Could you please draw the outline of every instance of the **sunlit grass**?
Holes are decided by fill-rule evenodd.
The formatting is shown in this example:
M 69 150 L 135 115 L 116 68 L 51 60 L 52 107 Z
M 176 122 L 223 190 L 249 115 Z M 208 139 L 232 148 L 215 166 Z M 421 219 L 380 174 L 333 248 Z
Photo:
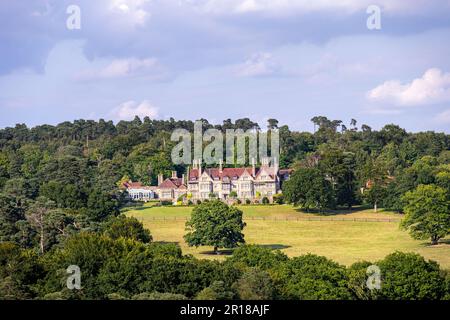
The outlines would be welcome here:
M 439 262 L 443 268 L 450 268 L 450 245 L 448 241 L 436 246 L 429 246 L 427 242 L 412 239 L 407 232 L 400 230 L 399 225 L 400 216 L 389 212 L 374 213 L 372 209 L 364 210 L 340 211 L 329 217 L 334 218 L 358 219 L 389 218 L 393 222 L 333 221 L 308 221 L 302 220 L 296 221 L 296 218 L 318 217 L 317 214 L 299 212 L 291 206 L 283 205 L 281 206 L 239 206 L 243 211 L 248 226 L 244 229 L 245 238 L 247 243 L 264 245 L 280 249 L 289 256 L 297 256 L 308 252 L 323 255 L 345 265 L 361 260 L 376 261 L 395 251 L 416 252 L 427 258 Z M 185 221 L 190 215 L 192 207 L 157 207 L 146 206 L 129 210 L 125 214 L 135 217 L 143 222 L 144 226 L 150 229 L 155 241 L 170 242 L 175 242 L 180 245 L 184 253 L 193 255 L 199 258 L 214 259 L 224 259 L 225 255 L 216 256 L 204 253 L 211 251 L 212 247 L 188 247 L 182 238 L 185 233 Z M 252 220 L 263 217 L 267 220 Z

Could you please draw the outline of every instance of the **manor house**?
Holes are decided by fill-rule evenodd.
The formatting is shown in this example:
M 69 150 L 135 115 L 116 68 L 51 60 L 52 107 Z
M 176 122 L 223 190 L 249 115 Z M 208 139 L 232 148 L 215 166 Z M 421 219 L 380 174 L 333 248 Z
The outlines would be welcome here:
M 214 168 L 207 168 L 203 169 L 200 161 L 193 160 L 193 167 L 188 169 L 187 174 L 179 178 L 175 172 L 172 173 L 172 177 L 163 181 L 162 175 L 158 175 L 158 186 L 155 191 L 159 199 L 164 200 L 176 201 L 180 196 L 187 195 L 192 200 L 201 200 L 208 199 L 213 197 L 225 200 L 232 198 L 244 200 L 248 199 L 251 200 L 267 197 L 271 201 L 274 195 L 281 193 L 281 185 L 284 181 L 289 179 L 291 169 L 279 169 L 277 159 L 270 160 L 268 157 L 262 160 L 261 166 L 257 167 L 253 159 L 251 167 L 227 168 L 223 168 L 221 161 L 218 167 Z

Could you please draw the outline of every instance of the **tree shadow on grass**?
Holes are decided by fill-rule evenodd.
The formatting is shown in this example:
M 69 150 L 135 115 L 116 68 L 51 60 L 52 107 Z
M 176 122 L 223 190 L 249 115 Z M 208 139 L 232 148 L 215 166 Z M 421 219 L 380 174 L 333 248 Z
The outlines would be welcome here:
M 295 208 L 295 211 L 299 213 L 312 214 L 323 216 L 328 216 L 345 215 L 352 214 L 356 212 L 370 209 L 374 209 L 370 206 L 366 205 L 356 205 L 351 208 L 345 207 L 339 207 L 335 209 L 323 209 L 321 210 L 312 208 L 307 210 L 307 209 L 299 207 Z M 381 213 L 383 212 L 382 207 L 379 212 Z
M 179 245 L 179 242 L 173 241 L 175 242 L 167 241 L 154 241 L 153 243 L 166 245 L 168 244 L 172 244 Z
M 436 248 L 445 247 L 449 245 L 450 245 L 450 239 L 440 239 L 437 244 L 433 245 L 431 243 L 429 240 L 425 241 L 420 243 L 420 246 L 424 248 L 429 248 L 431 249 Z
M 235 249 L 219 249 L 217 254 L 213 250 L 205 251 L 200 252 L 200 254 L 204 255 L 219 256 L 228 256 L 232 255 Z
M 203 255 L 220 256 L 231 256 L 236 248 L 232 248 L 230 249 L 219 249 L 218 252 L 220 254 L 215 254 L 213 250 L 203 251 L 199 253 Z M 291 246 L 279 244 L 257 244 L 256 246 L 262 247 L 263 248 L 267 248 L 273 250 L 280 250 L 290 248 Z

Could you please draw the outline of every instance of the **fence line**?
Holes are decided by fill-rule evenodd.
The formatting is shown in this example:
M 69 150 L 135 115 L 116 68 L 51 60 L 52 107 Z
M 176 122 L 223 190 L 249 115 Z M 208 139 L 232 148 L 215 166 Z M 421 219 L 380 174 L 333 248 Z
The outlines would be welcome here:
M 332 217 L 244 217 L 243 221 L 244 220 L 249 221 L 338 221 L 361 222 L 400 222 L 400 219 L 392 218 L 348 218 L 342 217 L 344 218 Z M 144 219 L 155 221 L 187 221 L 190 217 L 168 217 L 164 216 L 162 217 L 148 216 Z M 143 218 L 140 219 L 143 220 Z

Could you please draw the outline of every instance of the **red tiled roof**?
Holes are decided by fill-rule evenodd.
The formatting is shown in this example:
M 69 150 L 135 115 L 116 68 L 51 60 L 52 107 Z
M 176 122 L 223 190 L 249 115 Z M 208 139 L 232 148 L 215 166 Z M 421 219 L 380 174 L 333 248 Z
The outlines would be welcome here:
M 161 189 L 175 189 L 184 187 L 185 189 L 185 185 L 183 184 L 183 180 L 180 178 L 168 178 L 162 183 L 158 186 Z
M 131 182 L 125 182 L 123 185 L 127 188 L 140 188 L 142 187 L 142 183 L 140 182 L 133 182 L 129 181 Z
M 252 168 L 242 167 L 240 168 L 224 168 L 221 173 L 219 168 L 208 168 L 203 170 L 203 172 L 206 172 L 213 180 L 217 179 L 222 180 L 227 178 L 231 180 L 234 178 L 238 178 L 242 176 L 242 175 L 246 170 L 252 176 Z M 189 181 L 193 181 L 198 180 L 199 169 L 193 169 L 189 171 L 189 178 L 188 176 Z M 274 167 L 266 167 L 265 170 L 269 175 L 273 179 L 275 175 Z M 287 173 L 290 174 L 292 171 L 292 169 L 280 169 L 279 174 L 283 175 Z M 256 168 L 256 177 L 260 174 L 263 168 Z

